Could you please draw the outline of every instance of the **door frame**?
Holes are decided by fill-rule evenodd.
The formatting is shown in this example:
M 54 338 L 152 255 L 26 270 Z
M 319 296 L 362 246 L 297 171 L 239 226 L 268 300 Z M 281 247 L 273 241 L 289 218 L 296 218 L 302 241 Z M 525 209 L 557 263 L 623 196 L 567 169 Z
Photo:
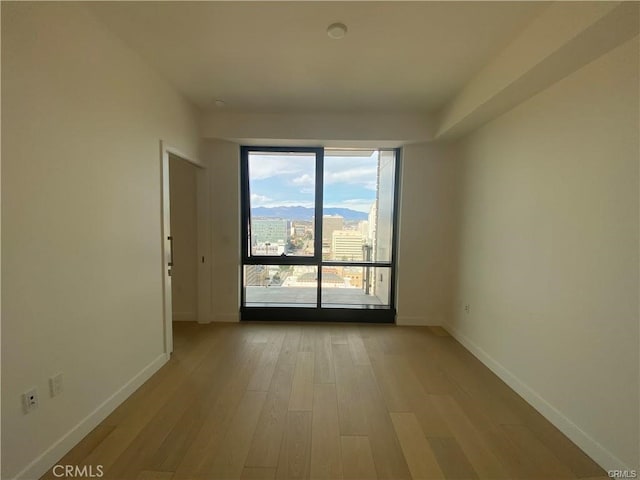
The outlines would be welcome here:
M 204 173 L 207 167 L 198 160 L 186 155 L 178 149 L 160 140 L 160 168 L 161 196 L 160 200 L 161 210 L 161 267 L 163 298 L 163 323 L 164 351 L 169 356 L 173 351 L 172 306 L 171 278 L 169 264 L 172 260 L 171 243 L 169 239 L 171 235 L 170 207 L 169 165 L 170 155 L 179 158 L 198 168 Z M 202 252 L 206 246 L 202 245 L 201 235 L 198 235 L 198 252 Z M 199 210 L 203 194 L 207 192 L 196 192 Z M 200 293 L 200 278 L 198 278 L 198 293 Z M 198 321 L 200 321 L 200 311 L 198 311 Z M 201 218 L 198 214 L 198 223 Z M 197 231 L 201 230 L 200 224 Z M 198 188 L 201 182 L 197 182 Z

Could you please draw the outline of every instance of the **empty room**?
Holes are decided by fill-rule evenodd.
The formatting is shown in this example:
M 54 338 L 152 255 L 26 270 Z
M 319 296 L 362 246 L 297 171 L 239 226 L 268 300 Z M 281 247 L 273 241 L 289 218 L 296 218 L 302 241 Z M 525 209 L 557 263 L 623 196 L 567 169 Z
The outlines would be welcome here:
M 120 480 L 340 479 L 593 480 L 638 478 L 640 468 L 640 2 L 489 2 L 369 1 L 35 2 L 1 1 L 1 479 L 99 478 Z

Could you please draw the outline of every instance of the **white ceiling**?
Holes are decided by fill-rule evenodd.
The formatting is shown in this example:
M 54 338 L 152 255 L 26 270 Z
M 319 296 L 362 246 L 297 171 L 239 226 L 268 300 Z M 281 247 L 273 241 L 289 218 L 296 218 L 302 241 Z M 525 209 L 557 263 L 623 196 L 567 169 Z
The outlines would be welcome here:
M 91 3 L 90 8 L 108 27 L 198 106 L 213 110 L 215 98 L 226 101 L 225 110 L 252 112 L 431 112 L 440 108 L 456 94 L 484 64 L 499 53 L 529 21 L 546 6 L 542 2 L 241 2 L 109 2 Z M 343 40 L 331 40 L 326 33 L 327 26 L 335 21 L 348 25 L 348 34 Z

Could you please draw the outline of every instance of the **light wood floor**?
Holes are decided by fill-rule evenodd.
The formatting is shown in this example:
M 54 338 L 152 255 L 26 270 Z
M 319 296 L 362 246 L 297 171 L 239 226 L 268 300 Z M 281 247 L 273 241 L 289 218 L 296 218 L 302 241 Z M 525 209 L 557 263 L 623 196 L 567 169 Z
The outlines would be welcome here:
M 313 325 L 271 324 L 203 325 L 180 323 L 175 327 L 175 351 L 170 361 L 58 463 L 103 466 L 106 478 L 122 480 L 288 479 L 537 479 L 608 479 L 604 471 L 453 339 L 439 328 L 368 325 Z M 43 478 L 56 479 L 50 471 Z

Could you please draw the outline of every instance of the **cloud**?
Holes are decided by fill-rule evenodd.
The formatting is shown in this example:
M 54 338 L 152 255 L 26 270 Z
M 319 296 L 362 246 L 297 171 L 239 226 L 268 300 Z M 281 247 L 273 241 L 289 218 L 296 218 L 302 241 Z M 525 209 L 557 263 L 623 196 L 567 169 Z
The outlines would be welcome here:
M 258 194 L 251 194 L 251 205 L 255 207 L 256 206 L 263 206 L 267 203 L 273 200 L 271 197 L 266 196 Z
M 315 168 L 315 162 L 313 157 L 302 157 L 267 155 L 262 155 L 252 154 L 249 159 L 249 174 L 252 181 L 281 176 L 301 175 L 303 176 L 308 172 L 313 172 Z
M 359 185 L 371 190 L 375 191 L 377 187 L 377 176 L 378 164 L 377 157 L 365 158 L 358 158 L 328 157 L 325 161 L 324 181 L 326 185 L 337 184 Z
M 275 207 L 302 207 L 313 208 L 315 204 L 313 201 L 295 200 L 285 200 L 281 201 L 277 200 L 266 202 L 266 203 L 258 206 L 274 208 Z M 256 204 L 251 206 L 257 206 Z
M 350 200 L 346 200 L 342 203 L 349 205 L 354 204 L 368 204 L 370 207 L 374 202 L 375 204 L 375 200 L 369 199 L 348 199 Z
M 252 190 L 266 195 L 252 195 L 252 205 L 269 207 L 282 206 L 313 206 L 313 195 L 315 191 L 315 162 L 312 155 L 302 155 L 268 154 L 252 154 L 249 159 L 249 170 Z M 338 156 L 326 155 L 324 159 L 324 195 L 325 207 L 345 207 L 368 213 L 374 201 L 377 188 L 378 156 L 376 152 L 370 156 Z
M 325 204 L 324 207 L 329 208 L 347 208 L 365 213 L 369 213 L 372 206 L 375 202 L 375 200 L 369 199 L 349 199 L 344 201 L 336 202 L 330 202 Z
M 315 186 L 315 177 L 306 173 L 302 175 L 293 179 L 292 182 L 295 185 Z
M 251 181 L 262 180 L 270 178 L 285 178 L 292 184 L 298 186 L 313 186 L 315 182 L 315 162 L 313 156 L 305 156 L 269 154 L 252 154 L 249 159 L 249 172 Z M 375 190 L 377 179 L 377 154 L 370 157 L 336 157 L 330 156 L 324 159 L 324 184 L 330 184 L 342 183 L 362 185 L 371 190 Z

